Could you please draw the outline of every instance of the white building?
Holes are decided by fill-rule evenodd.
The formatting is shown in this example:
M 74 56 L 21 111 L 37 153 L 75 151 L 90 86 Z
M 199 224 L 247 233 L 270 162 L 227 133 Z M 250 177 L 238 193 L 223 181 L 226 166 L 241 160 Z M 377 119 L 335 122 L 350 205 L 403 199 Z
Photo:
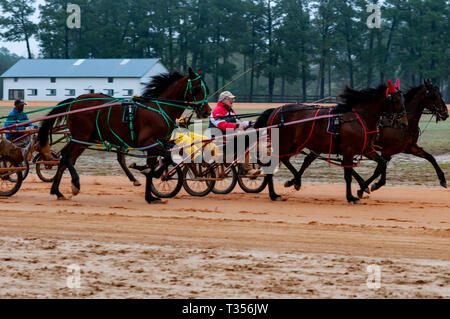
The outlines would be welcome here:
M 22 99 L 26 101 L 60 101 L 89 93 L 102 93 L 116 97 L 130 97 L 134 95 L 139 95 L 152 76 L 168 71 L 158 59 L 39 59 L 35 60 L 27 59 L 22 59 L 2 75 L 3 81 L 3 98 L 11 100 Z

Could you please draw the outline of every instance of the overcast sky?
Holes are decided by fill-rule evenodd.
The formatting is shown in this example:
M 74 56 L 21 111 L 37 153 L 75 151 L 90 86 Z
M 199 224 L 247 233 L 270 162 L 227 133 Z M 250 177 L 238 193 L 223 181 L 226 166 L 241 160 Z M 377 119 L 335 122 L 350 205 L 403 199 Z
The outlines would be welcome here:
M 10 51 L 20 56 L 27 57 L 28 57 L 28 55 L 25 41 L 21 42 L 4 42 L 0 41 L 0 47 L 5 47 Z M 33 38 L 30 43 L 33 56 L 33 57 L 37 57 L 37 56 L 39 52 L 38 42 Z M 37 23 L 39 19 L 38 20 L 39 14 L 39 10 L 38 6 L 41 4 L 44 4 L 45 0 L 37 0 L 34 5 L 37 9 L 32 19 L 33 22 Z M 0 14 L 4 14 L 1 11 Z

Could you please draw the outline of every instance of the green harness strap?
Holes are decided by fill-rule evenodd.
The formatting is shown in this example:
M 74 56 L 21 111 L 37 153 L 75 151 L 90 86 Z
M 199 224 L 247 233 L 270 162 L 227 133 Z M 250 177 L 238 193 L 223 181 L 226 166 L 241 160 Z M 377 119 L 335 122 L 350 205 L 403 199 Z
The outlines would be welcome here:
M 160 104 L 191 110 L 199 105 L 203 105 L 208 102 L 207 97 L 207 92 L 205 84 L 200 75 L 197 74 L 197 78 L 193 79 L 189 79 L 184 96 L 185 101 L 188 93 L 190 93 L 193 97 L 195 106 L 183 106 L 171 103 L 149 99 L 148 102 L 155 103 L 159 109 L 152 108 L 136 101 L 140 98 L 133 98 L 133 103 L 136 105 L 155 112 L 161 115 L 165 121 L 168 127 L 167 133 L 165 137 L 157 139 L 157 143 L 163 147 L 165 146 L 162 140 L 169 138 L 172 133 L 170 129 L 172 123 L 176 127 L 175 123 L 162 108 Z M 112 106 L 108 110 L 107 124 L 110 131 L 124 146 L 115 145 L 103 140 L 99 126 L 99 120 L 101 109 L 97 111 L 96 122 L 96 129 L 104 149 L 108 151 L 114 148 L 119 150 L 130 149 L 134 149 L 119 137 L 110 126 L 110 121 Z M 205 96 L 203 100 L 197 101 L 192 91 L 193 87 L 191 83 L 200 79 Z M 51 109 L 69 104 L 69 108 L 68 112 L 71 112 L 72 104 L 88 100 L 113 100 L 106 103 L 104 105 L 112 104 L 125 99 L 121 98 L 91 98 L 71 102 L 46 109 Z M 132 141 L 136 140 L 136 135 L 134 131 L 133 122 L 130 114 L 130 132 Z M 67 134 L 68 141 L 72 141 L 72 137 Z M 69 118 L 68 114 L 66 118 L 66 124 Z M 37 112 L 41 110 L 31 112 Z

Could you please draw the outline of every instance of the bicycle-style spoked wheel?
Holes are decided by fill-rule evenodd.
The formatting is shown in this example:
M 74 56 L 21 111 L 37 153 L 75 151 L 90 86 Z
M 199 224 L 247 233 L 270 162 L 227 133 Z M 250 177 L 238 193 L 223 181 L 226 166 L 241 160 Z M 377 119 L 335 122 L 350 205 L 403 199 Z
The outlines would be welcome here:
M 183 173 L 180 167 L 169 164 L 167 168 L 164 171 L 160 179 L 153 178 L 152 181 L 151 190 L 153 194 L 160 198 L 171 198 L 176 196 L 180 191 L 183 184 Z
M 20 188 L 22 184 L 23 178 L 22 172 L 23 168 L 17 166 L 7 160 L 0 160 L 0 196 L 10 197 L 17 193 Z
M 211 192 L 215 185 L 215 179 L 216 175 L 213 169 L 209 165 L 199 164 L 187 164 L 183 171 L 184 180 L 183 185 L 184 188 L 190 195 L 198 197 L 203 197 L 207 195 Z
M 22 173 L 22 177 L 23 181 L 27 178 L 30 170 L 30 165 L 28 161 L 24 161 L 21 165 L 22 167 L 26 168 Z
M 41 154 L 39 154 L 34 158 L 33 162 L 36 163 L 36 172 L 38 176 L 43 182 L 47 183 L 51 183 L 54 181 L 59 165 L 59 160 L 60 160 L 57 153 L 52 151 L 51 153 L 53 158 L 53 160 L 47 161 L 46 162 Z
M 239 185 L 244 192 L 254 194 L 262 192 L 266 187 L 268 182 L 266 175 L 261 174 L 261 175 L 254 176 L 240 175 L 238 177 L 238 181 Z M 258 169 L 260 167 L 256 164 L 252 164 L 252 168 L 254 169 Z
M 219 164 L 215 169 L 215 173 L 218 180 L 216 182 L 212 192 L 216 194 L 227 194 L 231 193 L 234 189 L 238 181 L 238 175 L 235 166 L 231 166 L 228 170 L 225 164 Z

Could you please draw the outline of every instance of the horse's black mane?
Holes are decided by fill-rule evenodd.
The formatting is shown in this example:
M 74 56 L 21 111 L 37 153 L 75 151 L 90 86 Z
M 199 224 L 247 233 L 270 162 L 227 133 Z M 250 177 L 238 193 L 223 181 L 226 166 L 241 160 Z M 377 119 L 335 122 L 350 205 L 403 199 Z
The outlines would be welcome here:
M 420 89 L 422 89 L 423 85 L 424 84 L 418 85 L 420 86 L 410 88 L 406 94 L 405 95 L 405 103 L 409 103 L 415 96 Z
M 158 97 L 165 91 L 175 82 L 184 77 L 179 72 L 173 71 L 174 72 L 160 74 L 152 77 L 150 82 L 146 86 L 144 89 L 143 94 L 144 97 L 151 97 L 155 98 Z
M 375 88 L 367 88 L 359 91 L 351 88 L 347 86 L 344 90 L 339 96 L 340 102 L 340 107 L 346 109 L 343 111 L 351 111 L 355 107 L 366 103 L 371 101 L 375 99 L 386 92 L 387 86 L 382 84 Z

